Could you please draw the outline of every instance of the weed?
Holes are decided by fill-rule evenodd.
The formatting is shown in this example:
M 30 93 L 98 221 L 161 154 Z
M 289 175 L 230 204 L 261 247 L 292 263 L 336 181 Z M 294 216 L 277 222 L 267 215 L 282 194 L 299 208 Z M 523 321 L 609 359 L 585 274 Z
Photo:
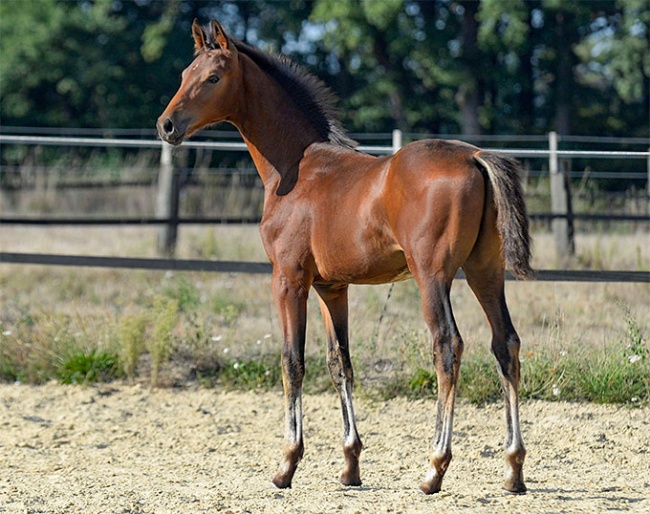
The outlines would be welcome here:
M 645 363 L 648 359 L 650 350 L 645 343 L 645 337 L 637 322 L 636 317 L 633 315 L 629 306 L 623 303 L 619 303 L 619 307 L 623 310 L 626 324 L 626 330 L 624 342 L 625 346 L 625 355 L 631 364 L 638 362 Z
M 425 395 L 433 394 L 435 395 L 437 391 L 437 379 L 435 373 L 423 368 L 418 368 L 410 378 L 408 381 L 408 387 L 411 392 L 421 396 L 424 392 Z
M 650 397 L 650 371 L 644 366 L 632 365 L 619 357 L 609 354 L 596 361 L 587 361 L 579 368 L 580 372 L 573 377 L 577 384 L 580 395 L 579 399 L 599 403 L 636 403 L 642 401 L 648 401 Z
M 532 354 L 521 363 L 521 379 L 520 394 L 523 399 L 539 399 L 554 400 L 570 397 L 568 393 L 568 389 L 565 389 L 565 383 L 571 382 L 565 377 L 566 373 L 565 369 L 567 365 L 566 358 L 563 362 L 556 359 L 546 352 L 543 351 Z
M 477 405 L 498 400 L 502 397 L 502 389 L 498 377 L 496 361 L 490 356 L 485 356 L 481 355 L 466 360 L 461 367 L 458 386 L 459 396 L 468 400 L 472 403 Z
M 182 275 L 175 283 L 175 287 L 171 286 L 166 289 L 166 296 L 171 299 L 176 301 L 180 312 L 187 313 L 195 311 L 200 304 L 200 294 L 196 286 L 190 282 Z
M 268 356 L 257 360 L 237 361 L 228 363 L 221 372 L 220 377 L 221 383 L 233 388 L 248 389 L 270 389 L 276 386 L 281 382 L 280 363 L 278 356 Z
M 173 338 L 173 331 L 178 322 L 178 302 L 161 296 L 155 296 L 151 313 L 152 332 L 151 335 L 146 341 L 145 346 L 151 358 L 152 365 L 151 370 L 151 383 L 152 387 L 157 385 L 159 373 L 162 363 L 166 361 L 171 355 Z
M 87 384 L 99 381 L 105 382 L 121 375 L 117 356 L 111 353 L 94 349 L 87 353 L 83 352 L 74 353 L 63 361 L 56 374 L 60 381 L 65 384 Z
M 240 316 L 243 310 L 243 305 L 233 301 L 226 296 L 219 295 L 214 298 L 212 304 L 212 308 L 215 313 L 221 317 L 222 323 L 226 326 L 231 326 Z
M 141 314 L 132 314 L 124 317 L 121 321 L 118 327 L 119 349 L 118 357 L 126 375 L 130 380 L 134 379 L 137 365 L 140 357 L 144 349 L 145 339 L 146 317 Z

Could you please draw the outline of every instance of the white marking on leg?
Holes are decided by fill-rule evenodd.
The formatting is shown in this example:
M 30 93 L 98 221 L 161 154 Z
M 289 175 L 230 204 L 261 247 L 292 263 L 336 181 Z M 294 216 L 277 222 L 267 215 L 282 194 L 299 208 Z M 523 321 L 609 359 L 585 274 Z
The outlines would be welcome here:
M 288 444 L 294 446 L 302 439 L 303 428 L 302 427 L 302 392 L 300 389 L 293 402 L 289 401 L 288 404 L 285 428 L 285 439 Z
M 525 448 L 524 447 L 521 431 L 517 396 L 512 387 L 510 386 L 509 391 L 511 397 L 510 402 L 510 419 L 511 421 L 510 426 L 512 431 L 510 444 L 508 450 L 514 451 L 518 451 Z
M 347 416 L 347 426 L 344 427 L 344 445 L 347 447 L 352 447 L 359 438 L 357 431 L 353 406 L 352 402 L 351 385 L 345 380 L 344 386 L 341 390 L 341 396 L 343 404 L 343 408 L 346 410 Z

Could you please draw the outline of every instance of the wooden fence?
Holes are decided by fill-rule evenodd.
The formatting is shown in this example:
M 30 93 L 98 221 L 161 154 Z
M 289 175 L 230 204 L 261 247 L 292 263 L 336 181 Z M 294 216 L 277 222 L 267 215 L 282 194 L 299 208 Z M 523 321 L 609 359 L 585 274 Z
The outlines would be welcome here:
M 0 252 L 0 264 L 19 264 L 128 269 L 163 270 L 205 272 L 268 274 L 273 270 L 269 262 L 196 260 L 164 258 L 134 258 L 70 255 L 32 254 Z M 650 283 L 650 271 L 603 271 L 581 270 L 536 270 L 535 275 L 531 280 L 542 281 L 565 282 L 607 282 L 630 283 Z M 506 273 L 506 280 L 519 280 L 510 273 Z M 464 274 L 460 270 L 456 278 L 465 279 Z
M 564 150 L 558 148 L 558 135 L 551 131 L 548 135 L 548 149 L 492 149 L 520 158 L 547 158 L 551 189 L 551 213 L 530 213 L 531 219 L 551 220 L 558 256 L 573 253 L 573 224 L 575 220 L 650 222 L 650 151 L 620 151 Z M 104 219 L 0 217 L 0 224 L 69 225 L 160 225 L 159 246 L 160 259 L 140 259 L 0 253 L 0 263 L 40 264 L 158 269 L 178 269 L 210 271 L 229 271 L 251 273 L 268 272 L 270 268 L 264 263 L 220 263 L 212 261 L 185 261 L 173 259 L 178 227 L 183 224 L 258 223 L 259 217 L 203 218 L 179 217 L 179 192 L 178 173 L 175 173 L 171 147 L 161 141 L 113 138 L 32 136 L 0 134 L 0 144 L 137 148 L 160 149 L 161 155 L 157 186 L 156 212 L 153 218 L 112 218 Z M 648 201 L 647 215 L 577 214 L 571 209 L 570 172 L 569 159 L 587 157 L 610 159 L 646 159 L 646 173 L 635 173 L 634 178 L 645 178 Z M 648 272 L 609 272 L 542 270 L 537 275 L 537 280 L 621 281 L 648 282 Z M 245 143 L 236 141 L 207 142 L 201 141 L 184 142 L 184 147 L 242 152 L 246 150 Z M 372 154 L 387 154 L 397 152 L 402 145 L 403 134 L 397 130 L 392 133 L 392 145 L 361 145 L 357 149 Z

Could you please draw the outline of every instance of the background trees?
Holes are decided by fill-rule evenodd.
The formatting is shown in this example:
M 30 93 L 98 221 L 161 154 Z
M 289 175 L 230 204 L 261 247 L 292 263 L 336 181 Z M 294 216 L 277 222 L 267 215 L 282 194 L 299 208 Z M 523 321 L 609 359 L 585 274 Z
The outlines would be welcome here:
M 396 127 L 408 132 L 480 134 L 530 134 L 555 130 L 566 134 L 648 136 L 650 101 L 650 10 L 645 0 L 616 0 L 568 2 L 557 0 L 427 0 L 313 0 L 217 2 L 182 0 L 81 0 L 75 1 L 27 0 L 0 2 L 0 113 L 2 125 L 98 127 L 153 127 L 154 120 L 178 86 L 180 72 L 192 57 L 191 20 L 217 17 L 234 36 L 274 52 L 282 52 L 311 69 L 338 91 L 344 122 L 350 131 L 389 131 Z

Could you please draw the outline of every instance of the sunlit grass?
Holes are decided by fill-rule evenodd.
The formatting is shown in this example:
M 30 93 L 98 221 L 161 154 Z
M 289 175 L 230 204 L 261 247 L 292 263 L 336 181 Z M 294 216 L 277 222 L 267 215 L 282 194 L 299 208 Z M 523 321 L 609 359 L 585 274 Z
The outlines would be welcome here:
M 74 375 L 69 381 L 86 383 L 125 376 L 131 380 L 168 385 L 191 380 L 220 387 L 253 388 L 281 388 L 279 369 L 280 332 L 272 296 L 269 276 L 0 265 L 0 379 L 35 384 Z M 650 358 L 648 354 L 650 287 L 646 284 L 623 284 L 510 282 L 505 286 L 511 313 L 522 340 L 522 397 L 636 404 L 650 401 Z M 352 286 L 350 293 L 350 341 L 358 387 L 367 395 L 385 397 L 397 395 L 418 396 L 435 394 L 436 380 L 432 365 L 429 334 L 422 318 L 418 289 L 412 280 L 393 286 Z M 465 281 L 456 281 L 452 290 L 452 303 L 458 325 L 466 343 L 459 387 L 459 395 L 477 404 L 501 398 L 494 357 L 489 354 L 490 332 L 483 313 Z M 69 253 L 145 256 L 153 253 L 155 230 L 91 230 L 85 239 L 75 235 L 67 241 L 48 241 L 48 237 L 69 237 L 71 232 L 26 231 L 14 249 L 19 234 L 2 226 L 1 251 L 56 251 L 59 244 Z M 194 259 L 208 255 L 223 259 L 265 260 L 256 227 L 182 228 L 178 256 Z M 642 232 L 620 236 L 599 234 L 578 237 L 575 268 L 589 261 L 607 269 L 650 269 L 648 251 L 650 236 Z M 307 382 L 314 391 L 330 388 L 325 359 L 325 339 L 317 303 L 313 295 L 309 302 L 307 353 Z M 536 235 L 535 265 L 546 269 L 555 266 L 550 235 Z M 115 356 L 114 367 L 108 366 L 105 356 Z

